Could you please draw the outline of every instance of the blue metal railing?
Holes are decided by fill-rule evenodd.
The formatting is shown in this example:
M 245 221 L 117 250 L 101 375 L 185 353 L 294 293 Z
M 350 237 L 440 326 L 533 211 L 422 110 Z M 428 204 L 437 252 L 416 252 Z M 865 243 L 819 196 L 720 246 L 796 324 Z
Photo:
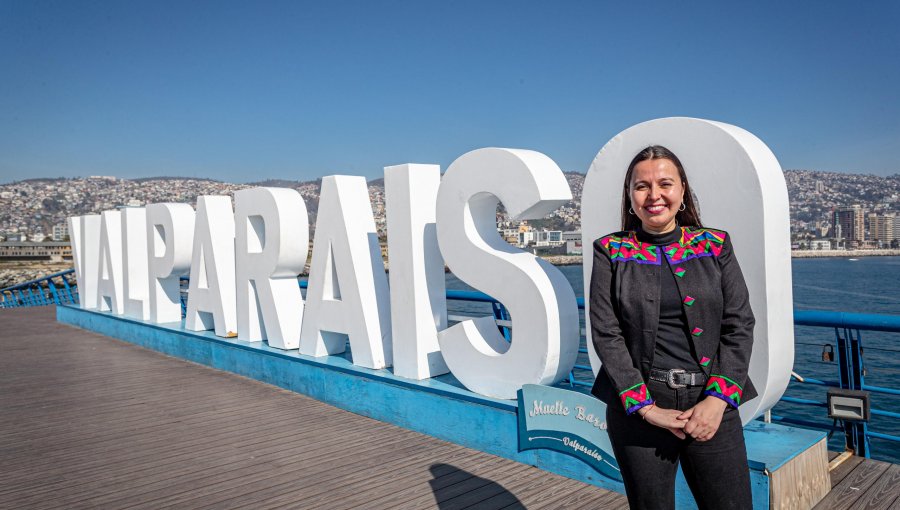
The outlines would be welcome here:
M 900 316 L 841 312 L 837 311 L 794 311 L 794 326 L 808 326 L 826 328 L 833 328 L 837 345 L 836 360 L 839 371 L 839 381 L 825 381 L 812 378 L 793 376 L 793 381 L 802 384 L 866 391 L 877 394 L 900 396 L 900 389 L 866 384 L 861 331 L 900 333 Z M 896 442 L 900 442 L 900 436 L 870 430 L 866 422 L 844 422 L 842 427 L 831 426 L 795 417 L 771 415 L 771 421 L 831 431 L 843 431 L 846 436 L 846 445 L 859 456 L 870 457 L 870 439 L 874 438 Z M 509 315 L 502 306 L 484 293 L 472 291 L 447 291 L 447 299 L 493 303 L 496 319 L 509 320 Z M 593 383 L 593 371 L 589 365 L 576 364 L 568 379 L 569 386 L 591 387 Z M 780 402 L 827 409 L 826 401 L 783 396 Z M 872 407 L 871 415 L 900 420 L 900 413 Z M 582 343 L 579 354 L 588 354 L 582 329 Z M 584 298 L 578 298 L 579 309 L 585 310 Z M 509 328 L 504 326 L 500 329 L 509 340 Z M 577 379 L 575 371 L 583 371 L 584 376 Z
M 893 396 L 900 396 L 900 390 L 888 387 L 866 384 L 865 379 L 866 372 L 863 351 L 862 331 L 900 333 L 900 316 L 826 311 L 798 311 L 794 313 L 794 326 L 804 326 L 833 328 L 836 346 L 833 350 L 838 368 L 838 381 L 823 380 L 793 375 L 793 382 L 804 385 L 829 387 L 864 391 L 874 394 Z M 869 423 L 865 421 L 843 421 L 841 427 L 829 426 L 789 417 L 772 415 L 772 419 L 787 423 L 813 427 L 828 430 L 843 430 L 846 437 L 846 446 L 862 457 L 870 457 L 871 451 L 870 439 L 875 438 L 900 443 L 900 436 L 869 430 Z M 827 402 L 812 399 L 782 396 L 780 402 L 816 407 L 827 407 Z M 900 413 L 884 409 L 880 409 L 872 406 L 871 415 L 900 420 Z
M 805 385 L 867 391 L 876 394 L 900 396 L 900 389 L 866 384 L 861 331 L 899 333 L 900 329 L 900 316 L 829 311 L 794 311 L 794 325 L 833 329 L 837 346 L 835 351 L 839 380 L 822 380 L 794 375 L 793 382 Z M 73 270 L 69 269 L 0 290 L 0 308 L 78 303 L 78 293 Z M 790 416 L 771 415 L 772 421 L 845 433 L 847 446 L 861 456 L 870 457 L 870 438 L 900 442 L 900 436 L 869 430 L 867 422 L 844 422 L 842 427 L 826 425 Z M 447 290 L 447 300 L 489 303 L 499 328 L 506 340 L 511 340 L 510 316 L 504 306 L 488 295 L 477 291 Z M 578 363 L 570 373 L 567 381 L 570 386 L 590 387 L 594 379 L 591 366 Z M 780 402 L 811 407 L 827 408 L 826 401 L 782 395 Z M 871 408 L 871 415 L 900 420 L 900 412 Z M 182 278 L 182 312 L 186 307 L 187 278 Z M 587 350 L 582 329 L 582 344 L 578 352 L 586 356 Z M 577 298 L 578 309 L 585 310 L 584 298 Z M 307 288 L 307 281 L 299 280 L 300 288 Z
M 67 304 L 78 304 L 77 286 L 74 279 L 74 269 L 69 269 L 5 288 L 0 291 L 0 308 L 6 308 Z

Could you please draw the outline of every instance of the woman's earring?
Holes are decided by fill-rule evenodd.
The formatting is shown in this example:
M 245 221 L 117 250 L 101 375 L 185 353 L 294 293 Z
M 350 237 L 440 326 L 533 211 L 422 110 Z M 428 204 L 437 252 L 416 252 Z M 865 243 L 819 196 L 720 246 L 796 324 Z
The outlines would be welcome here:
M 633 208 L 630 207 L 628 211 L 630 215 L 635 215 L 635 213 L 633 209 Z
M 686 210 L 686 206 L 684 202 L 682 202 L 682 203 L 678 210 L 683 212 L 684 211 Z

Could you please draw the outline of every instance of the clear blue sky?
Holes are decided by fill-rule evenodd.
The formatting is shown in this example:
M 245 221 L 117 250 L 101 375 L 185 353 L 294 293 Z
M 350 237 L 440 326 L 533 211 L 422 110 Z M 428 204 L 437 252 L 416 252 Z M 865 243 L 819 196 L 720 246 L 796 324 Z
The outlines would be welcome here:
M 692 116 L 733 123 L 754 133 L 771 147 L 784 167 L 882 174 L 900 174 L 900 2 L 503 2 L 497 1 L 221 2 L 0 0 L 0 183 L 31 177 L 114 175 L 121 177 L 168 175 L 208 177 L 241 183 L 271 177 L 304 180 L 338 172 L 378 178 L 384 166 L 409 162 L 448 164 L 466 151 L 489 145 L 544 151 L 565 170 L 586 171 L 595 154 L 611 136 L 636 123 L 665 116 Z

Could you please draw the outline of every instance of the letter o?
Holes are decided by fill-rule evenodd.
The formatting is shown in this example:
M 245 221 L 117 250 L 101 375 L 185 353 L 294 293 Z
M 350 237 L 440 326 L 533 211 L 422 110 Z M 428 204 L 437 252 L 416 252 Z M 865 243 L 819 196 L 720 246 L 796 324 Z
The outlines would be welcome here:
M 582 244 L 588 248 L 596 238 L 621 229 L 620 214 L 623 181 L 628 165 L 638 152 L 649 145 L 662 145 L 673 151 L 682 162 L 699 203 L 704 224 L 729 232 L 748 287 L 756 322 L 749 376 L 759 393 L 758 397 L 746 402 L 740 409 L 745 424 L 774 405 L 787 387 L 794 358 L 793 320 L 788 195 L 781 167 L 771 150 L 753 134 L 730 124 L 692 118 L 662 118 L 635 125 L 613 137 L 598 153 L 586 175 L 582 200 Z M 583 256 L 586 303 L 590 303 L 589 288 L 592 266 L 592 254 L 588 250 Z M 595 374 L 599 371 L 600 362 L 590 340 L 590 326 L 587 329 L 589 357 Z

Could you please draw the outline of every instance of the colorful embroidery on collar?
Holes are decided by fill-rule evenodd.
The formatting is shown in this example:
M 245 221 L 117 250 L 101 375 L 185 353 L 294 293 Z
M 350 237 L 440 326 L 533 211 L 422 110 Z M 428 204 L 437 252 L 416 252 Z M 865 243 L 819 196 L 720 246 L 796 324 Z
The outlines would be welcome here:
M 721 252 L 726 236 L 725 232 L 709 229 L 693 229 L 682 226 L 682 234 L 681 239 L 677 242 L 667 245 L 664 250 L 667 257 L 670 262 L 681 262 L 695 258 L 711 256 L 718 257 Z
M 630 414 L 645 406 L 652 404 L 654 402 L 645 383 L 640 383 L 627 389 L 620 393 L 620 397 L 627 414 Z
M 606 236 L 600 239 L 601 245 L 609 251 L 612 262 L 625 262 L 632 261 L 641 264 L 661 265 L 661 259 L 659 256 L 657 246 L 639 241 L 633 232 L 628 232 L 628 236 L 622 237 L 611 235 Z
M 716 374 L 712 374 L 708 380 L 708 383 L 703 394 L 714 396 L 725 401 L 736 408 L 739 406 L 742 396 L 742 387 L 732 380 L 722 375 Z

